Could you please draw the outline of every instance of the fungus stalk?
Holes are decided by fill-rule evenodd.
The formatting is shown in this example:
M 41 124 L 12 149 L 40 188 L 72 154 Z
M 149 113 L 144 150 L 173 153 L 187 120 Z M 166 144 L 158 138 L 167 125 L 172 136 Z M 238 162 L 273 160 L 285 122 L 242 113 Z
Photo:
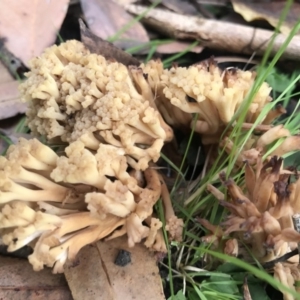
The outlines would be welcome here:
M 169 234 L 169 238 L 170 240 L 174 240 L 180 242 L 182 239 L 182 233 L 184 225 L 184 224 L 183 220 L 178 218 L 175 214 L 169 192 L 165 182 L 164 181 L 162 177 L 160 175 L 160 179 L 162 183 L 161 186 L 161 197 L 163 202 L 164 208 L 164 215 L 166 223 L 166 227 L 165 227 Z

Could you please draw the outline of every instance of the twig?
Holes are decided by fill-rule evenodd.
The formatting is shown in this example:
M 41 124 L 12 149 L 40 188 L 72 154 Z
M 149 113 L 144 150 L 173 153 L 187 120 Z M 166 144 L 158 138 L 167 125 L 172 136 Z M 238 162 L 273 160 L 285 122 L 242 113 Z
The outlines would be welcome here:
M 270 41 L 274 33 L 273 31 L 269 30 L 255 28 L 243 25 L 216 20 L 212 20 L 191 16 L 182 15 L 164 10 L 160 9 L 153 9 L 144 16 L 143 21 L 144 22 L 169 36 L 181 39 L 188 39 L 199 40 L 202 46 L 220 50 L 242 54 L 251 54 L 255 52 L 259 55 L 263 55 L 268 47 L 268 41 Z M 281 58 L 300 60 L 300 36 L 294 36 L 283 54 Z M 285 42 L 286 36 L 282 34 L 278 34 L 275 39 L 271 52 L 273 56 L 278 52 L 280 48 Z M 130 4 L 125 6 L 128 12 L 138 15 L 146 9 L 142 6 Z
M 298 254 L 299 252 L 298 248 L 297 248 L 290 252 L 289 252 L 282 256 L 271 261 L 265 263 L 261 266 L 265 269 L 272 269 L 275 265 L 276 263 L 280 262 L 284 262 L 290 258 Z

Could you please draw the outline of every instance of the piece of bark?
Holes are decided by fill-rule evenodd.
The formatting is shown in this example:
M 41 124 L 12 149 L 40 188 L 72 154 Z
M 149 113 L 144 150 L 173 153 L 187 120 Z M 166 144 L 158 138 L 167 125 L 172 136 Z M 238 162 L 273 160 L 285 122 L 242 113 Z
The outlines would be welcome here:
M 253 54 L 254 51 L 258 55 L 263 55 L 267 49 L 268 43 L 272 37 L 273 31 L 256 28 L 214 20 L 205 19 L 191 16 L 185 16 L 164 10 L 160 9 L 153 9 L 144 16 L 143 21 L 144 22 L 169 36 L 181 39 L 190 39 L 199 40 L 201 46 L 205 46 L 213 49 L 224 50 L 228 52 L 232 52 L 242 54 Z M 300 60 L 300 36 L 294 36 L 282 56 L 282 58 Z M 278 34 L 274 42 L 271 52 L 273 56 L 277 53 L 285 41 L 286 36 L 282 34 Z M 146 10 L 145 7 L 131 4 L 126 6 L 127 11 L 137 15 Z
M 116 34 L 126 26 L 134 21 L 133 17 L 121 6 L 117 3 L 113 1 L 101 0 L 81 0 L 81 6 L 84 13 L 86 22 L 89 28 L 94 34 L 103 39 L 106 40 Z M 135 22 L 112 43 L 121 49 L 128 48 L 149 42 L 149 38 L 147 32 L 141 23 Z
M 102 39 L 91 32 L 85 25 L 81 19 L 79 19 L 80 28 L 81 34 L 81 39 L 84 45 L 89 49 L 91 53 L 95 53 L 104 56 L 106 59 L 115 60 L 127 66 L 132 65 L 139 66 L 140 62 L 129 54 L 118 48 L 111 43 Z
M 51 273 L 51 269 L 45 269 L 39 272 L 33 271 L 32 267 L 27 260 L 5 257 L 0 256 L 0 299 L 7 300 L 45 300 L 43 299 L 52 300 L 72 300 L 72 297 L 66 281 L 62 273 L 54 275 Z
M 160 300 L 165 299 L 163 292 L 161 280 L 154 255 L 142 244 L 136 244 L 134 248 L 129 248 L 127 242 L 127 237 L 123 236 L 106 242 L 100 241 L 92 245 L 90 245 L 82 249 L 77 256 L 76 262 L 68 263 L 65 269 L 65 275 L 72 293 L 74 300 L 90 299 L 105 300 L 121 300 L 144 299 L 151 299 Z M 121 267 L 114 263 L 120 249 L 131 252 L 131 262 L 125 266 Z

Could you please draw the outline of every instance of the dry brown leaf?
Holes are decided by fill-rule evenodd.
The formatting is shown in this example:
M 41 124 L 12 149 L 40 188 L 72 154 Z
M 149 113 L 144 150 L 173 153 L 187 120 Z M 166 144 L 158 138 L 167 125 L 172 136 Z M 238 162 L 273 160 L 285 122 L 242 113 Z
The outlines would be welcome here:
M 65 270 L 65 275 L 72 293 L 74 300 L 90 299 L 107 300 L 153 299 L 158 300 L 165 299 L 162 288 L 161 280 L 155 257 L 146 247 L 141 244 L 137 244 L 132 248 L 128 248 L 127 237 L 123 237 L 111 240 L 106 242 L 100 241 L 93 245 L 88 246 L 82 249 L 77 256 L 76 263 L 69 263 Z M 128 250 L 131 254 L 131 262 L 125 266 L 121 267 L 113 264 L 120 249 Z
M 187 14 L 194 15 L 198 14 L 198 13 L 194 5 L 192 5 L 189 1 L 175 0 L 161 0 L 161 4 L 167 8 L 177 13 L 183 14 Z M 150 2 L 154 3 L 158 1 L 156 0 L 150 0 Z
M 18 87 L 19 82 L 13 79 L 8 71 L 0 61 L 0 119 L 5 119 L 14 116 L 19 113 L 24 113 L 26 110 L 26 105 L 20 101 L 20 97 Z
M 196 0 L 196 2 L 202 5 L 221 6 L 227 6 L 228 4 L 228 0 Z
M 138 1 L 139 0 L 114 0 L 114 2 L 115 2 L 122 6 L 134 3 Z
M 181 52 L 187 49 L 190 45 L 190 43 L 182 41 L 175 41 L 157 46 L 156 51 L 156 52 L 164 54 L 169 54 Z M 197 46 L 190 50 L 190 52 L 199 53 L 203 50 L 203 47 L 199 46 Z
M 274 27 L 276 27 L 278 23 L 283 10 L 286 5 L 286 1 L 272 1 L 267 3 L 261 2 L 257 2 L 241 0 L 231 0 L 234 10 L 241 15 L 248 22 L 256 20 L 265 20 Z M 300 3 L 293 3 L 291 9 L 290 9 L 286 18 L 280 28 L 280 31 L 285 34 L 289 34 L 291 30 L 296 24 L 299 18 L 300 12 Z
M 26 71 L 26 69 L 22 62 L 16 56 L 6 49 L 5 44 L 4 46 L 5 39 L 0 38 L 0 59 L 2 63 L 7 69 L 11 75 L 15 78 L 17 74 L 20 74 Z
M 27 65 L 29 60 L 33 57 L 41 54 L 43 50 L 55 41 L 58 31 L 63 21 L 67 11 L 69 0 L 0 0 L 0 36 L 6 39 L 5 44 L 7 48 Z
M 155 51 L 156 53 L 165 54 L 172 54 L 184 51 L 188 48 L 189 48 L 191 43 L 183 41 L 174 40 L 155 46 Z M 150 44 L 145 44 L 144 46 L 139 49 L 137 53 L 140 55 L 146 55 L 151 51 L 153 46 L 149 45 Z M 189 49 L 189 52 L 197 53 L 201 53 L 203 49 L 204 48 L 200 46 L 196 46 L 191 49 Z
M 13 81 L 1 83 L 0 81 L 0 119 L 5 119 L 14 116 L 19 113 L 24 113 L 26 110 L 26 105 L 20 101 L 20 97 L 18 89 L 19 82 L 15 80 Z
M 99 37 L 105 40 L 114 35 L 125 26 L 129 23 L 133 21 L 133 17 L 126 12 L 125 9 L 115 2 L 114 1 L 100 0 L 81 0 L 81 6 L 84 13 L 86 22 L 93 33 Z M 143 26 L 139 23 L 135 23 L 114 42 L 114 44 L 121 48 L 127 48 L 135 46 L 144 43 L 149 42 L 149 38 L 147 33 Z
M 126 65 L 134 65 L 139 66 L 140 62 L 129 54 L 120 49 L 111 43 L 102 39 L 91 32 L 85 25 L 82 20 L 79 20 L 80 27 L 81 39 L 85 47 L 89 49 L 91 53 L 95 53 L 103 56 L 107 59 L 115 60 Z
M 9 82 L 14 80 L 12 76 L 0 60 L 0 83 L 2 83 Z
M 34 272 L 31 266 L 27 260 L 0 256 L 0 299 L 7 300 L 45 300 L 43 299 L 52 300 L 72 300 L 72 297 L 66 281 L 63 274 L 59 274 L 53 275 L 50 269 L 45 269 L 39 272 Z

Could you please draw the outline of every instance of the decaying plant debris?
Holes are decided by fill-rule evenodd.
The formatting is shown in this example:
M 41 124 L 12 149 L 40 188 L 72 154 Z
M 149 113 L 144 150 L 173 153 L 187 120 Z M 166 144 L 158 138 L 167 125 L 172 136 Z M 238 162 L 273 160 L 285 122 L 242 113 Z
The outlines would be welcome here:
M 0 158 L 0 225 L 3 241 L 11 252 L 29 244 L 34 250 L 28 259 L 36 271 L 46 266 L 53 268 L 54 273 L 63 272 L 66 260 L 74 260 L 79 250 L 86 245 L 99 240 L 109 240 L 126 234 L 130 248 L 141 241 L 152 251 L 167 252 L 162 230 L 163 225 L 170 240 L 180 242 L 182 238 L 183 222 L 175 214 L 167 187 L 155 164 L 159 158 L 164 144 L 174 140 L 173 129 L 178 127 L 196 131 L 203 144 L 224 147 L 226 151 L 231 152 L 230 129 L 223 135 L 225 129 L 253 86 L 256 74 L 251 71 L 232 70 L 222 71 L 211 61 L 186 68 L 176 67 L 164 70 L 160 61 L 154 61 L 138 66 L 127 66 L 91 52 L 79 41 L 69 41 L 58 46 L 49 47 L 41 56 L 31 60 L 27 80 L 19 86 L 23 99 L 28 105 L 27 117 L 28 125 L 35 136 L 44 136 L 48 142 L 59 146 L 58 153 L 35 138 L 28 140 L 20 139 L 19 144 L 9 147 L 6 156 Z M 220 176 L 229 192 L 230 199 L 226 199 L 214 186 L 209 187 L 230 213 L 222 228 L 216 227 L 204 219 L 199 222 L 213 233 L 202 240 L 224 250 L 227 254 L 236 256 L 246 252 L 240 245 L 241 239 L 252 247 L 253 254 L 262 262 L 276 258 L 295 248 L 300 236 L 293 228 L 291 216 L 298 211 L 297 199 L 299 180 L 294 183 L 288 182 L 292 172 L 283 170 L 281 155 L 300 148 L 299 138 L 281 126 L 272 127 L 270 123 L 285 111 L 281 107 L 268 113 L 257 126 L 258 135 L 253 134 L 236 161 L 239 168 L 246 159 L 245 171 L 247 194 L 233 180 Z M 245 130 L 255 122 L 258 116 L 270 101 L 270 88 L 265 82 L 260 88 L 251 105 L 245 119 Z M 286 139 L 263 165 L 262 159 L 267 146 L 281 138 Z M 164 205 L 165 224 L 155 215 L 154 206 L 161 197 Z M 275 276 L 285 284 L 281 269 L 288 266 L 276 265 Z M 297 275 L 290 275 L 297 281 Z
M 211 234 L 202 238 L 205 243 L 212 244 L 214 249 L 222 249 L 226 254 L 239 257 L 246 261 L 252 261 L 256 259 L 262 263 L 272 261 L 279 258 L 297 248 L 300 241 L 300 233 L 295 230 L 292 217 L 299 212 L 299 191 L 300 181 L 297 174 L 297 180 L 293 182 L 290 181 L 294 174 L 290 171 L 283 168 L 283 159 L 276 156 L 271 156 L 266 163 L 258 162 L 255 172 L 247 161 L 245 163 L 245 175 L 246 193 L 231 179 L 225 180 L 225 174 L 220 175 L 223 182 L 228 192 L 228 199 L 213 186 L 209 184 L 208 189 L 218 198 L 220 205 L 226 207 L 229 213 L 223 223 L 219 226 L 214 226 L 204 219 L 197 219 Z M 300 280 L 299 263 L 299 256 L 293 256 L 285 262 L 275 264 L 274 270 L 276 278 L 292 289 L 297 290 L 295 283 Z M 288 293 L 284 293 L 285 299 L 294 299 Z
M 168 36 L 174 37 L 178 39 L 192 39 L 199 40 L 203 46 L 215 49 L 229 51 L 235 53 L 252 54 L 255 52 L 260 55 L 264 54 L 268 45 L 268 41 L 272 40 L 273 31 L 246 26 L 212 19 L 199 18 L 198 16 L 184 15 L 158 8 L 155 8 L 147 13 L 143 18 L 143 22 L 148 25 L 163 32 Z M 281 57 L 298 61 L 300 58 L 298 51 L 300 43 L 300 37 L 294 36 Z M 139 15 L 145 12 L 145 7 L 140 5 L 129 4 L 124 6 L 127 11 L 135 15 Z M 281 46 L 284 42 L 286 38 L 284 34 L 279 34 L 276 38 L 271 51 L 272 55 L 276 55 Z

